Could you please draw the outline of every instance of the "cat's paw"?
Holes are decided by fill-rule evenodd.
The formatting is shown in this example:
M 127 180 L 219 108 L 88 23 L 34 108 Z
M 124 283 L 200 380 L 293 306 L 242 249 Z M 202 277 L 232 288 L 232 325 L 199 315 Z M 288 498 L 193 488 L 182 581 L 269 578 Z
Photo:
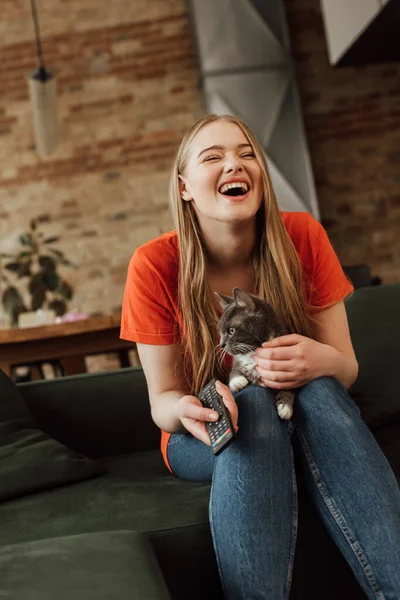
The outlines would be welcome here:
M 291 418 L 293 413 L 293 406 L 294 396 L 293 392 L 284 390 L 279 392 L 276 397 L 276 405 L 278 414 L 281 419 L 287 420 Z
M 290 419 L 293 413 L 293 409 L 282 401 L 278 401 L 276 405 L 278 414 L 280 418 L 286 420 Z
M 237 392 L 241 390 L 248 385 L 248 380 L 243 376 L 239 375 L 232 378 L 229 383 L 229 388 L 230 388 L 232 392 Z

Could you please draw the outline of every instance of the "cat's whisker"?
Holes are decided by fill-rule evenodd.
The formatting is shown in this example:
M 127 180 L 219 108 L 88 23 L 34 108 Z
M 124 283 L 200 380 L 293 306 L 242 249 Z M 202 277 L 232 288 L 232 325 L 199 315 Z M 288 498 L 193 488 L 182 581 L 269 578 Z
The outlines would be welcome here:
M 246 353 L 250 353 L 255 351 L 254 347 L 248 344 L 243 343 L 239 343 L 235 345 L 235 349 L 239 350 L 241 352 Z
M 223 353 L 227 353 L 226 352 L 220 345 L 216 345 L 218 346 L 215 346 L 213 350 L 214 354 L 215 355 L 219 353 L 219 354 Z
M 219 346 L 215 346 L 213 350 L 213 358 L 221 361 L 222 362 L 224 360 L 227 353 L 222 347 L 218 345 Z

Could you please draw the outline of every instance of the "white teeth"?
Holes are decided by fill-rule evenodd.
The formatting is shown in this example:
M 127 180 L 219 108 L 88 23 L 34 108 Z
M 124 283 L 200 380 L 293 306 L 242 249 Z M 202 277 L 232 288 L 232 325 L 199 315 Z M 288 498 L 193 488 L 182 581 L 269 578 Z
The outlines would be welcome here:
M 224 185 L 220 188 L 220 193 L 224 194 L 225 193 L 230 189 L 237 188 L 241 188 L 245 190 L 246 193 L 249 189 L 249 185 L 245 182 L 234 182 L 232 183 L 228 183 Z

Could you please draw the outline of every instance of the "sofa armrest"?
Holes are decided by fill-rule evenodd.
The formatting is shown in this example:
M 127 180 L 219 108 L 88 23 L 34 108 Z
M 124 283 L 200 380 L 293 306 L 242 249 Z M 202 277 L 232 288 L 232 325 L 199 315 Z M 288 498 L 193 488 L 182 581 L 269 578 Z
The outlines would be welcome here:
M 71 376 L 49 380 L 43 380 L 18 384 L 18 388 L 22 394 L 30 410 L 40 426 L 51 436 L 75 450 L 93 458 L 131 452 L 144 451 L 159 448 L 160 442 L 160 431 L 152 420 L 146 382 L 142 369 L 134 368 L 127 368 L 119 370 Z

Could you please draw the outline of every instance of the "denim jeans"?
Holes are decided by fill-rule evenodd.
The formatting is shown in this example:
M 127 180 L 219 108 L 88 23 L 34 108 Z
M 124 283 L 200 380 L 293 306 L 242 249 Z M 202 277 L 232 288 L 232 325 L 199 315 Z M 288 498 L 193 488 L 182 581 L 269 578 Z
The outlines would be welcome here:
M 259 386 L 251 385 L 234 394 L 239 413 L 237 438 L 216 458 L 209 447 L 188 433 L 172 435 L 168 445 L 168 459 L 175 474 L 179 477 L 195 481 L 212 481 L 209 512 L 212 537 L 224 593 L 227 600 L 283 600 L 289 597 L 296 541 L 297 523 L 297 492 L 292 443 L 297 447 L 303 464 L 308 492 L 330 534 L 349 564 L 368 598 L 376 600 L 400 600 L 400 491 L 392 470 L 370 431 L 362 419 L 358 408 L 346 391 L 333 377 L 319 377 L 297 390 L 293 417 L 290 421 L 281 420 L 277 414 L 274 391 Z

